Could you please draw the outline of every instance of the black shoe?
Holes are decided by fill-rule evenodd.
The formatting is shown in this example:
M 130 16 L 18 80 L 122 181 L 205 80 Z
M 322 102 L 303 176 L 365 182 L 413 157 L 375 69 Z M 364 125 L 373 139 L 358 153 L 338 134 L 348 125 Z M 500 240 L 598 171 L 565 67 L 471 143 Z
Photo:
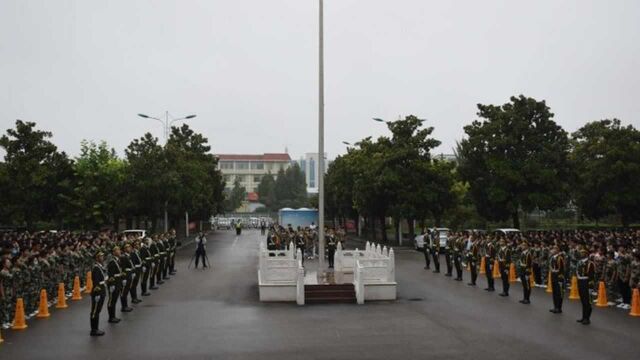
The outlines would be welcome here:
M 153 286 L 149 288 L 152 290 L 156 290 L 159 289 L 157 286 Z
M 102 336 L 106 333 L 104 331 L 98 330 L 91 330 L 90 335 L 91 336 Z
M 121 312 L 129 312 L 133 311 L 133 308 L 129 307 L 125 307 L 121 309 Z
M 588 319 L 586 319 L 581 322 L 583 325 L 588 325 L 590 324 L 590 320 Z
M 580 319 L 576 320 L 576 322 L 581 323 L 585 320 L 583 319 Z
M 148 292 L 144 292 L 146 293 L 143 293 L 140 295 L 144 296 L 148 296 L 152 295 Z
M 172 276 L 176 274 L 176 271 L 174 271 L 172 272 L 168 273 Z
M 164 281 L 161 280 L 156 283 L 158 284 L 164 284 Z
M 550 309 L 549 311 L 552 313 L 557 314 L 561 314 L 562 312 L 561 310 L 557 309 Z
M 446 273 L 445 276 L 450 277 L 453 275 L 449 273 Z
M 142 300 L 135 298 L 137 299 L 132 299 L 132 303 L 134 304 L 138 304 L 138 303 L 142 302 Z
M 118 323 L 122 320 L 118 318 L 113 317 L 115 318 L 112 318 L 107 321 L 110 323 Z
M 433 273 L 440 273 L 440 271 L 436 270 L 434 270 Z
M 499 296 L 503 297 L 507 297 L 510 295 L 507 293 L 503 293 L 505 292 L 501 293 L 500 292 Z
M 520 300 L 519 302 L 523 304 L 530 304 L 530 301 L 528 300 Z
M 476 284 L 474 283 L 469 283 L 466 285 L 471 286 L 476 286 Z
M 163 280 L 168 280 L 171 278 L 168 276 L 163 278 L 165 279 Z
M 429 266 L 425 266 L 424 269 L 430 269 L 430 267 Z

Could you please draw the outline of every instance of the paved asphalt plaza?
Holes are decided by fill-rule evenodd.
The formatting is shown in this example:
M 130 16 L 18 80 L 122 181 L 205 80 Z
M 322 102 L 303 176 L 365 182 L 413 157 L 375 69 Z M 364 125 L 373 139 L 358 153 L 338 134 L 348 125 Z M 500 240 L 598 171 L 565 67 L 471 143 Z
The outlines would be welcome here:
M 480 277 L 477 289 L 466 286 L 469 276 L 466 271 L 463 283 L 423 269 L 423 255 L 410 249 L 396 251 L 396 269 L 399 299 L 395 302 L 298 306 L 293 303 L 259 303 L 256 272 L 259 232 L 248 231 L 238 238 L 230 231 L 220 231 L 209 236 L 208 253 L 213 270 L 186 269 L 194 249 L 188 245 L 178 255 L 178 274 L 138 305 L 132 313 L 118 315 L 124 321 L 114 325 L 106 323 L 106 308 L 100 322 L 107 335 L 97 338 L 89 337 L 89 297 L 71 303 L 69 308 L 61 311 L 53 309 L 50 319 L 28 321 L 29 328 L 21 332 L 3 330 L 4 343 L 0 345 L 0 359 L 331 359 L 640 359 L 640 319 L 629 317 L 625 311 L 594 308 L 591 327 L 575 323 L 580 314 L 579 301 L 565 301 L 564 315 L 550 314 L 551 298 L 543 289 L 534 289 L 530 306 L 518 304 L 522 291 L 518 283 L 512 286 L 511 297 L 505 299 L 484 291 L 484 277 Z

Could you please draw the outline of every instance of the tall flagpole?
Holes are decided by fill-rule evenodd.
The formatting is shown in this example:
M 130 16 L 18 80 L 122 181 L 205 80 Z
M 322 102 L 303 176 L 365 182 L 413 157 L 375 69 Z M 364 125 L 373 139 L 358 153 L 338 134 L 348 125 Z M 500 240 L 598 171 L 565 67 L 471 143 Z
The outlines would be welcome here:
M 318 144 L 318 220 L 318 233 L 319 255 L 319 275 L 324 269 L 325 264 L 324 257 L 325 251 L 324 222 L 324 86 L 323 51 L 323 0 L 319 0 L 319 93 Z

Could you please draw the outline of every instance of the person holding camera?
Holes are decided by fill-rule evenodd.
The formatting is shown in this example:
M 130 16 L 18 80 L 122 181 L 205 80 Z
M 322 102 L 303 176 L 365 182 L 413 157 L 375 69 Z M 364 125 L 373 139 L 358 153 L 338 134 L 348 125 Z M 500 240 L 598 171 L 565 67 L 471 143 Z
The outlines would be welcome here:
M 195 267 L 197 270 L 198 266 L 199 260 L 201 257 L 202 259 L 203 268 L 207 268 L 206 258 L 206 244 L 207 240 L 203 232 L 199 232 L 199 233 L 195 240 L 196 245 L 195 262 Z

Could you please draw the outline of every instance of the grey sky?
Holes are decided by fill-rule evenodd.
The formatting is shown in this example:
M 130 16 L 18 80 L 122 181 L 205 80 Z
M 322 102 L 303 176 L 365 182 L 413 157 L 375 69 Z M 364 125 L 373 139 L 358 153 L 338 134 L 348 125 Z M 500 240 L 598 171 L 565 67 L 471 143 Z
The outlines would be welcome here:
M 56 145 L 75 156 L 82 139 L 105 140 L 121 153 L 130 141 L 148 131 L 161 137 L 161 124 L 135 116 L 140 112 L 158 116 L 167 110 L 174 115 L 199 114 L 190 124 L 208 137 L 216 153 L 282 152 L 287 145 L 293 158 L 317 150 L 317 0 L 139 1 L 55 1 L 1 0 L 0 5 L 0 129 L 4 132 L 17 118 L 37 122 L 39 127 L 53 132 Z M 437 151 L 448 153 L 463 133 L 462 127 L 475 119 L 476 103 L 503 104 L 509 96 L 520 93 L 547 101 L 561 126 L 572 132 L 587 121 L 608 117 L 620 117 L 625 124 L 640 125 L 640 1 L 569 1 L 549 0 L 527 1 L 325 0 L 326 126 L 326 150 L 331 158 L 345 150 L 343 142 L 384 134 L 386 129 L 370 117 L 392 119 L 412 113 L 429 119 L 443 145 Z

